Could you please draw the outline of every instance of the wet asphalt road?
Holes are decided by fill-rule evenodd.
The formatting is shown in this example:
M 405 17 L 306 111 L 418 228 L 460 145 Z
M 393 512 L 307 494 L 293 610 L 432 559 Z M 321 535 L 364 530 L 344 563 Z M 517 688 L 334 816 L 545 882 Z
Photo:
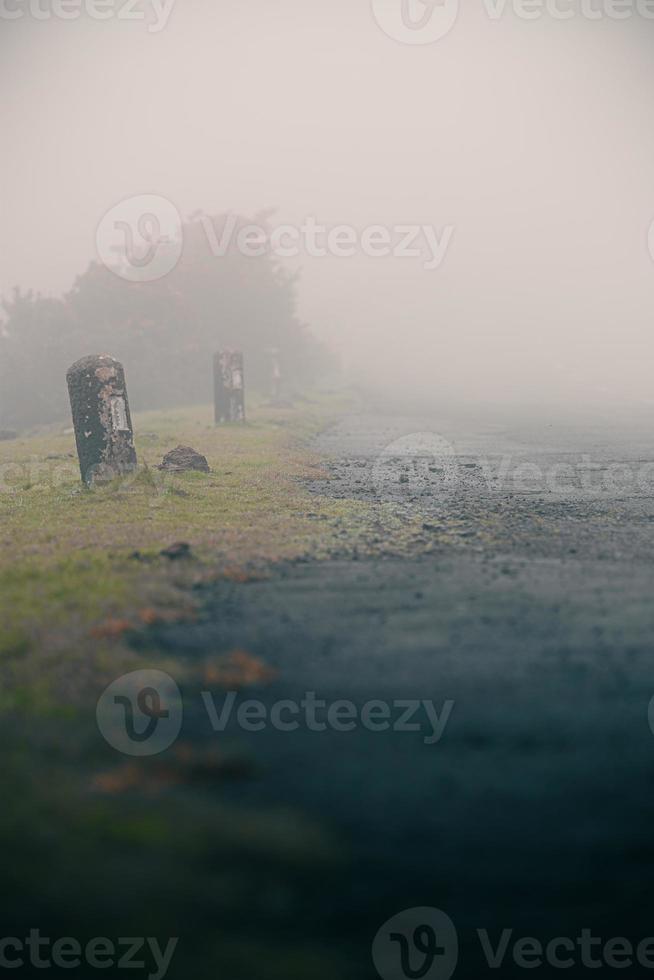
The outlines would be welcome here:
M 261 582 L 218 584 L 205 593 L 205 613 L 196 625 L 153 630 L 152 642 L 193 659 L 213 651 L 243 647 L 277 669 L 279 677 L 268 688 L 241 693 L 236 704 L 256 696 L 269 708 L 281 700 L 305 703 L 308 691 L 325 704 L 312 723 L 300 707 L 298 730 L 246 732 L 233 716 L 223 737 L 256 759 L 258 777 L 224 790 L 238 804 L 292 806 L 324 826 L 337 843 L 340 856 L 327 875 L 294 883 L 274 913 L 262 908 L 253 928 L 265 931 L 268 914 L 276 934 L 309 937 L 342 950 L 355 978 L 377 977 L 369 948 L 380 925 L 401 910 L 424 905 L 444 910 L 456 926 L 460 947 L 457 977 L 525 976 L 508 954 L 499 971 L 487 968 L 476 930 L 486 929 L 495 945 L 503 928 L 547 942 L 554 937 L 577 938 L 586 927 L 605 941 L 621 935 L 637 942 L 654 934 L 654 739 L 648 723 L 648 704 L 654 693 L 654 451 L 648 448 L 648 424 L 525 422 L 368 415 L 348 419 L 317 441 L 331 477 L 311 485 L 316 494 L 381 501 L 397 519 L 416 525 L 412 556 L 398 556 L 389 540 L 374 558 L 334 556 L 332 561 L 286 565 Z M 317 730 L 329 704 L 350 701 L 358 721 L 352 731 Z M 385 704 L 390 731 L 362 724 L 361 713 L 372 700 Z M 189 722 L 197 739 L 216 737 L 201 705 Z M 422 703 L 409 720 L 418 730 L 393 730 L 409 701 Z M 568 976 L 589 973 L 576 952 Z M 536 976 L 560 976 L 561 970 L 544 964 Z M 427 980 L 450 975 L 437 961 Z M 650 975 L 635 965 L 621 971 L 628 976 Z

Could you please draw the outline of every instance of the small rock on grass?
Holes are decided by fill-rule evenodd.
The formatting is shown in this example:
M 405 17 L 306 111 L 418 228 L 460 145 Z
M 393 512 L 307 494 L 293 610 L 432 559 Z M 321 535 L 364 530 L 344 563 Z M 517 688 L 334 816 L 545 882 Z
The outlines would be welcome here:
M 192 553 L 190 544 L 183 542 L 177 542 L 164 549 L 160 553 L 161 556 L 173 560 L 187 559 L 192 557 Z
M 165 455 L 157 469 L 172 472 L 196 471 L 208 473 L 211 472 L 207 459 L 202 455 L 192 448 L 180 445 Z

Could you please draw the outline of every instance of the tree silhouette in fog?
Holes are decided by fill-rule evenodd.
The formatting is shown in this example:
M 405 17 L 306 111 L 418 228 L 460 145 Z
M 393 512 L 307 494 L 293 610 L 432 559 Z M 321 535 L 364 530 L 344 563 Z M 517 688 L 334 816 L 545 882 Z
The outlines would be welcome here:
M 72 362 L 90 353 L 109 353 L 124 363 L 133 409 L 148 409 L 211 401 L 212 355 L 220 347 L 237 347 L 245 353 L 248 384 L 266 388 L 270 376 L 270 348 L 278 348 L 287 376 L 310 382 L 333 361 L 298 318 L 296 308 L 296 279 L 269 252 L 257 258 L 240 255 L 235 244 L 239 229 L 252 223 L 239 217 L 226 255 L 215 255 L 207 235 L 207 221 L 211 221 L 219 239 L 228 215 L 211 218 L 198 213 L 184 227 L 184 246 L 179 265 L 163 279 L 148 283 L 129 283 L 104 266 L 93 262 L 61 299 L 17 290 L 4 304 L 4 321 L 0 330 L 0 424 L 21 427 L 63 419 L 68 412 L 65 372 Z M 266 215 L 257 217 L 259 226 L 268 220 Z

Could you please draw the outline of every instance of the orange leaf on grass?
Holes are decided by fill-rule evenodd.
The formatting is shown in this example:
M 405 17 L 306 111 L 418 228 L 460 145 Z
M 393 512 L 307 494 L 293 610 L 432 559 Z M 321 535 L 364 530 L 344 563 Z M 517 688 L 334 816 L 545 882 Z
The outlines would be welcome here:
M 204 680 L 206 684 L 232 689 L 269 683 L 278 676 L 277 671 L 270 667 L 262 660 L 243 650 L 234 650 L 225 656 L 216 660 L 205 663 L 204 670 Z
M 109 618 L 102 623 L 91 630 L 91 636 L 97 639 L 117 639 L 124 635 L 124 633 L 134 628 L 130 621 L 125 619 Z

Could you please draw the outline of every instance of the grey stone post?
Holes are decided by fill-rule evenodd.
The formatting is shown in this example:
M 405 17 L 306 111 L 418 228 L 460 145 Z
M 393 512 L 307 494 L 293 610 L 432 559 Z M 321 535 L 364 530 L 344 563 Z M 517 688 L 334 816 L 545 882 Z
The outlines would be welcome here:
M 133 434 L 123 366 L 109 355 L 96 355 L 83 358 L 71 366 L 66 374 L 82 480 L 89 486 L 95 481 L 107 481 L 136 469 L 137 459 L 133 441 Z
M 216 425 L 228 422 L 241 422 L 245 420 L 244 381 L 244 361 L 242 352 L 227 350 L 214 354 L 214 385 L 215 419 Z
M 282 375 L 280 357 L 280 352 L 278 348 L 270 348 L 269 352 L 271 360 L 270 362 L 271 396 L 273 402 L 277 402 L 281 399 L 282 391 Z

